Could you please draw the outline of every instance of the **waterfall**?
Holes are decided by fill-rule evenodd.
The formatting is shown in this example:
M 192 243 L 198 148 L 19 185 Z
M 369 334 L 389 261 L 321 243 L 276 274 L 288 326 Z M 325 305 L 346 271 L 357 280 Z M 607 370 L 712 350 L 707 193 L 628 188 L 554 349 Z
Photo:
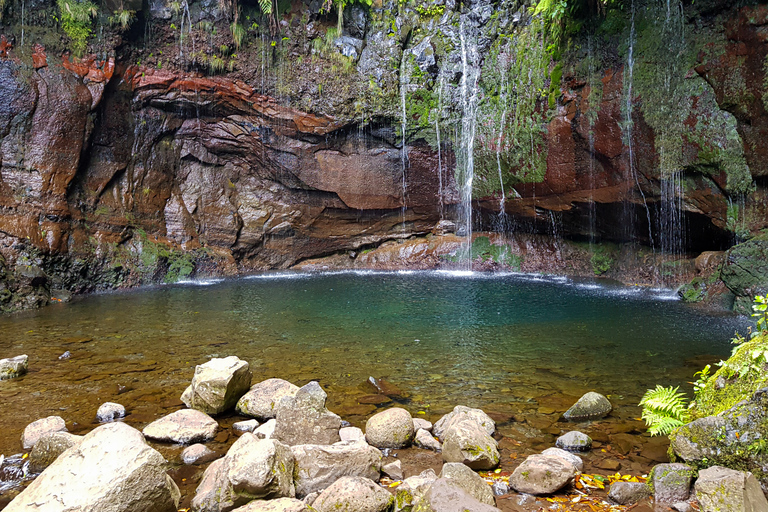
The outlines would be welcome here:
M 472 200 L 474 173 L 474 149 L 476 130 L 478 99 L 478 86 L 480 70 L 478 64 L 478 53 L 476 41 L 467 42 L 465 15 L 460 18 L 459 34 L 461 46 L 461 53 L 462 75 L 460 85 L 460 96 L 462 113 L 458 169 L 461 197 L 461 213 L 460 232 L 464 234 L 466 242 L 465 253 L 471 258 L 472 231 L 473 227 Z
M 440 118 L 442 110 L 443 79 L 442 74 L 439 81 L 438 98 L 438 103 L 435 116 L 435 127 L 437 148 L 438 164 L 437 172 L 438 174 L 438 204 L 440 220 L 443 220 L 444 214 L 444 193 L 443 176 L 442 153 L 440 127 Z
M 501 195 L 499 203 L 499 213 L 496 222 L 496 226 L 497 230 L 503 233 L 507 230 L 508 221 L 506 213 L 506 193 L 504 187 L 501 158 L 502 147 L 504 143 L 504 130 L 506 123 L 506 116 L 508 107 L 507 100 L 507 80 L 508 66 L 503 66 L 501 71 L 501 100 L 502 112 L 496 139 L 496 161 Z
M 595 168 L 594 164 L 595 156 L 595 140 L 594 127 L 599 105 L 594 105 L 589 101 L 588 107 L 590 113 L 595 113 L 588 116 L 589 129 L 588 133 L 589 155 L 588 180 L 589 192 L 588 213 L 589 229 L 588 236 L 590 247 L 594 243 L 596 228 L 596 207 L 594 193 L 595 185 Z M 590 89 L 590 100 L 594 97 L 594 92 L 596 85 L 594 78 L 596 72 L 594 60 L 593 41 L 593 34 L 590 32 L 587 39 L 588 55 L 588 81 Z
M 410 82 L 410 73 L 409 62 L 407 57 L 411 52 L 403 52 L 400 70 L 400 87 L 401 109 L 401 183 L 402 196 L 401 219 L 402 233 L 406 232 L 407 194 L 407 180 L 406 175 L 408 167 L 408 157 L 406 141 L 407 123 L 407 89 Z

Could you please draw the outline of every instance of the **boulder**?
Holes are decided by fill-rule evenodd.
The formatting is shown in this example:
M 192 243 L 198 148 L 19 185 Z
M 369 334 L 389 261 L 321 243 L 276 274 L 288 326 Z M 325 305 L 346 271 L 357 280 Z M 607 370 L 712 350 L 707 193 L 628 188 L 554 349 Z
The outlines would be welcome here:
M 571 431 L 557 438 L 556 443 L 557 447 L 570 452 L 587 451 L 591 448 L 592 440 L 589 436 L 578 431 Z
M 59 510 L 113 512 L 135 511 L 150 512 L 175 512 L 178 508 L 180 493 L 175 483 L 166 473 L 166 462 L 160 453 L 149 446 L 139 431 L 121 422 L 116 422 L 99 426 L 84 437 L 79 445 L 71 448 L 62 454 L 18 496 L 4 510 L 8 512 L 35 510 Z
M 418 475 L 412 476 L 404 480 L 396 489 L 395 503 L 394 512 L 407 511 L 411 511 L 413 507 L 426 493 L 429 489 L 431 485 L 437 478 L 436 473 L 431 469 L 427 469 Z
M 393 495 L 370 479 L 362 477 L 344 476 L 323 491 L 312 504 L 313 508 L 319 512 L 383 512 L 389 510 L 394 500 Z
M 273 437 L 288 445 L 313 444 L 329 445 L 340 441 L 339 430 L 341 426 L 341 418 L 328 410 L 325 406 L 327 395 L 315 380 L 303 386 L 294 396 L 284 396 L 277 405 L 275 418 L 277 422 Z
M 403 480 L 404 476 L 401 460 L 397 460 L 382 466 L 381 472 L 385 475 L 393 480 L 398 481 Z
M 167 415 L 147 425 L 143 430 L 143 434 L 148 438 L 159 441 L 187 444 L 209 441 L 215 437 L 219 424 L 212 418 L 199 410 L 191 409 L 185 409 Z
M 447 463 L 443 465 L 439 478 L 447 479 L 461 488 L 468 494 L 472 496 L 480 502 L 490 505 L 495 505 L 495 500 L 493 492 L 490 486 L 485 480 L 472 470 L 465 465 L 460 463 Z
M 202 464 L 214 460 L 218 457 L 215 452 L 202 444 L 194 444 L 187 447 L 181 452 L 181 459 L 184 464 L 188 465 L 197 464 Z
M 407 410 L 400 408 L 391 408 L 374 415 L 368 419 L 365 429 L 365 436 L 366 440 L 369 444 L 378 448 L 390 448 L 394 449 L 408 447 L 411 443 L 414 436 L 414 428 L 413 421 L 410 414 Z
M 314 510 L 302 501 L 292 498 L 279 498 L 271 500 L 255 500 L 242 507 L 237 508 L 232 512 L 311 512 Z
M 594 392 L 588 392 L 581 397 L 575 404 L 564 413 L 563 417 L 569 421 L 579 421 L 599 419 L 608 415 L 613 408 L 607 398 L 601 394 Z
M 302 498 L 315 491 L 322 491 L 343 476 L 350 476 L 363 477 L 374 481 L 378 481 L 382 464 L 382 453 L 377 449 L 366 444 L 351 442 L 345 442 L 332 445 L 298 445 L 291 448 L 295 461 L 295 470 L 294 475 L 297 497 Z
M 565 450 L 558 448 L 549 448 L 542 451 L 542 455 L 558 456 L 569 462 L 579 471 L 583 471 L 583 462 L 582 458 L 575 454 Z
M 197 512 L 227 512 L 256 499 L 267 499 L 296 496 L 293 481 L 294 459 L 290 448 L 276 440 L 259 439 L 251 433 L 245 433 L 233 444 L 225 456 L 211 463 L 204 473 L 191 504 L 193 510 Z
M 474 409 L 464 406 L 456 406 L 451 413 L 445 415 L 433 425 L 432 434 L 444 443 L 444 438 L 450 426 L 466 419 L 470 419 L 474 421 L 479 425 L 490 435 L 495 434 L 495 421 L 480 409 Z
M 3 380 L 15 378 L 27 373 L 28 369 L 28 355 L 22 355 L 10 358 L 0 359 L 0 380 Z
M 768 511 L 768 501 L 763 493 L 758 480 L 749 472 L 743 472 L 719 466 L 714 466 L 701 470 L 695 483 L 695 493 L 702 512 L 717 512 L 722 511 L 745 512 L 761 512 Z
M 687 501 L 690 495 L 691 483 L 696 471 L 693 467 L 680 463 L 658 464 L 653 468 L 649 477 L 649 484 L 653 490 L 655 502 L 662 504 L 672 504 Z
M 99 422 L 104 423 L 125 417 L 126 413 L 125 407 L 120 404 L 111 402 L 107 402 L 102 404 L 97 411 L 96 417 Z
M 263 439 L 268 439 L 272 438 L 277 423 L 275 419 L 271 419 L 266 422 L 254 430 L 253 432 L 258 438 Z
M 442 449 L 443 461 L 448 462 L 458 462 L 463 463 L 474 469 L 491 469 L 497 466 L 499 462 L 498 444 L 482 426 L 474 420 L 466 418 L 457 423 L 453 423 L 445 434 Z
M 26 426 L 21 437 L 22 444 L 24 449 L 29 449 L 33 447 L 40 438 L 47 434 L 55 432 L 61 432 L 67 430 L 65 422 L 60 416 L 50 416 L 35 421 Z
M 241 360 L 235 356 L 230 356 L 225 358 L 214 358 L 205 364 L 196 366 L 194 375 L 191 384 L 182 394 L 181 399 L 188 407 L 199 410 L 208 414 L 218 414 L 231 409 L 248 390 L 251 383 L 252 373 L 247 362 Z
M 649 487 L 644 483 L 638 482 L 631 482 L 617 481 L 610 485 L 608 496 L 617 503 L 621 505 L 631 505 L 640 501 L 650 496 L 651 494 Z
M 419 418 L 413 418 L 414 430 L 417 431 L 420 429 L 422 429 L 428 432 L 432 432 L 433 424 L 425 419 Z
M 576 469 L 571 463 L 558 456 L 537 454 L 529 456 L 522 464 L 515 469 L 509 480 L 510 485 L 518 492 L 536 495 L 551 494 L 568 484 L 576 474 Z
M 232 427 L 236 430 L 242 432 L 253 432 L 259 427 L 259 423 L 257 420 L 254 419 L 250 420 L 242 421 L 233 423 Z
M 431 484 L 429 488 L 424 494 L 416 503 L 412 510 L 423 512 L 496 512 L 500 511 L 496 507 L 480 502 L 466 492 L 453 481 L 443 478 L 439 478 Z
M 244 415 L 254 417 L 262 421 L 276 417 L 276 405 L 284 396 L 295 396 L 299 389 L 299 387 L 285 380 L 276 378 L 271 378 L 258 383 L 252 386 L 249 391 L 242 396 L 238 401 L 236 407 L 237 411 Z
M 73 446 L 77 446 L 82 442 L 83 436 L 79 436 L 66 432 L 54 432 L 42 436 L 35 444 L 29 456 L 29 470 L 33 473 L 39 473 L 49 466 L 65 451 Z
M 442 450 L 442 444 L 436 439 L 427 431 L 423 429 L 419 429 L 416 433 L 414 440 L 414 444 L 420 448 L 427 449 L 440 453 Z

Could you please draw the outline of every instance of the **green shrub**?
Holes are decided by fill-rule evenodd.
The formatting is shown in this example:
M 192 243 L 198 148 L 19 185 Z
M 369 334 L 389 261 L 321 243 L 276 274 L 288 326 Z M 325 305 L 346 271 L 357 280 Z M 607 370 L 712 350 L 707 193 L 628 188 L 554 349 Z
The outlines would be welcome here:
M 613 264 L 613 258 L 610 254 L 599 248 L 597 248 L 592 255 L 590 261 L 593 271 L 595 275 L 602 275 L 608 272 L 611 268 Z
M 687 423 L 689 415 L 686 405 L 687 400 L 684 393 L 678 391 L 679 387 L 665 387 L 657 385 L 655 389 L 647 391 L 639 404 L 643 407 L 642 418 L 646 423 L 652 436 L 669 434 L 674 429 Z
M 78 56 L 82 56 L 87 47 L 87 40 L 92 31 L 92 18 L 96 16 L 98 11 L 96 5 L 88 1 L 79 2 L 74 0 L 57 0 L 62 27 L 65 32 L 71 41 L 72 51 Z

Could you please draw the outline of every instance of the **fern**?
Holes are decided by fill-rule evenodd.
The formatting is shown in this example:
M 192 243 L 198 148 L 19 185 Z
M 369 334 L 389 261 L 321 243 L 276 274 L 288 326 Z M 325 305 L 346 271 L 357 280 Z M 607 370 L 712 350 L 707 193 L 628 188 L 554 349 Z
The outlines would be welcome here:
M 258 0 L 259 6 L 261 10 L 264 15 L 268 15 L 272 13 L 272 0 Z
M 646 392 L 639 404 L 643 407 L 642 418 L 646 423 L 652 436 L 669 434 L 674 429 L 688 422 L 689 414 L 686 405 L 686 397 L 684 393 L 678 392 L 679 388 L 665 387 L 657 385 L 655 389 Z

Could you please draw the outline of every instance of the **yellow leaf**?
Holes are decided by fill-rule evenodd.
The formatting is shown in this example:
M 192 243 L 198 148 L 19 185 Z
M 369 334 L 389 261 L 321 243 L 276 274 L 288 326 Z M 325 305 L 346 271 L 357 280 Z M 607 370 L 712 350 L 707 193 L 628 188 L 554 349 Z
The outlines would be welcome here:
M 400 485 L 403 482 L 397 481 L 395 481 L 389 485 L 390 488 L 394 488 Z

